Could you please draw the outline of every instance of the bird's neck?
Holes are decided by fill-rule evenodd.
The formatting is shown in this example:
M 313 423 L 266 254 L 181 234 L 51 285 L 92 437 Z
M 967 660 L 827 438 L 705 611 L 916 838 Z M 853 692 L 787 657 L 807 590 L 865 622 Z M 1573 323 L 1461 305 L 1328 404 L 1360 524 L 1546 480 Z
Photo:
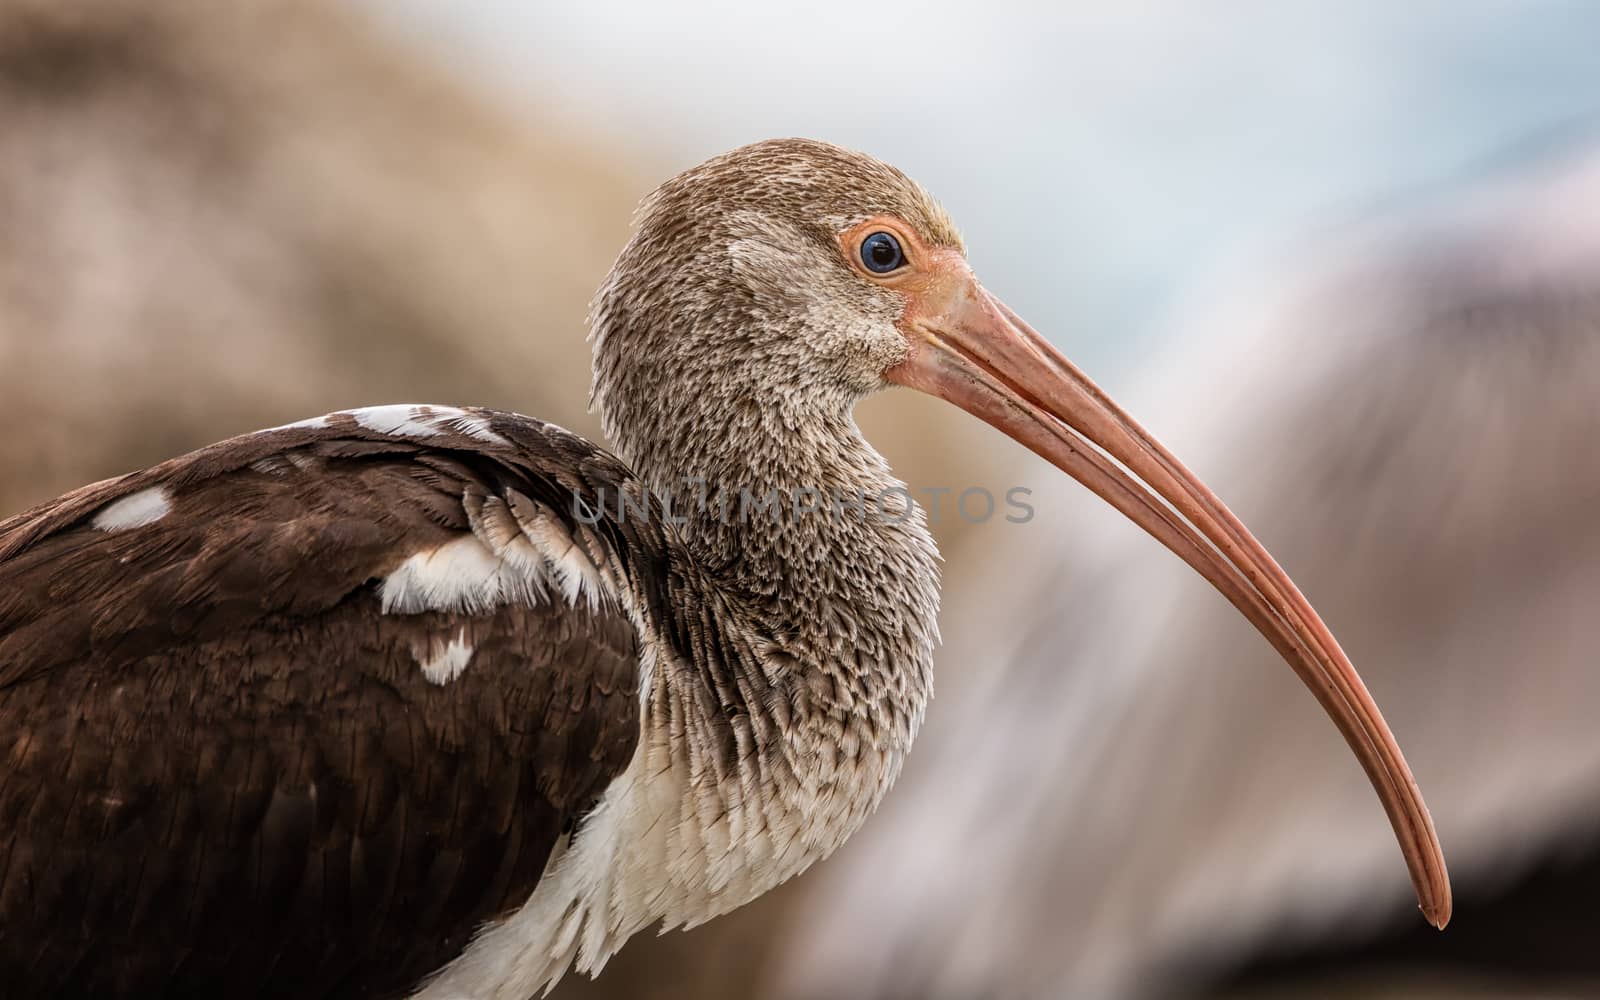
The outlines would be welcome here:
M 870 576 L 890 566 L 925 563 L 927 580 L 935 579 L 933 546 L 922 512 L 909 503 L 909 494 L 879 453 L 866 442 L 848 411 L 792 416 L 773 406 L 734 426 L 710 424 L 667 436 L 641 435 L 618 449 L 654 495 L 670 500 L 670 520 L 679 539 L 703 567 L 749 595 L 805 600 L 827 576 L 827 589 L 838 593 L 850 589 L 861 571 Z
M 865 441 L 846 406 L 825 412 L 790 413 L 779 400 L 774 405 L 744 409 L 741 420 L 698 420 L 694 414 L 673 414 L 671 434 L 634 423 L 618 436 L 621 455 L 655 494 L 670 497 L 675 534 L 712 585 L 728 592 L 761 621 L 765 631 L 811 686 L 829 692 L 842 704 L 876 705 L 896 741 L 910 742 L 930 691 L 932 650 L 937 640 L 938 556 L 923 514 L 877 452 Z

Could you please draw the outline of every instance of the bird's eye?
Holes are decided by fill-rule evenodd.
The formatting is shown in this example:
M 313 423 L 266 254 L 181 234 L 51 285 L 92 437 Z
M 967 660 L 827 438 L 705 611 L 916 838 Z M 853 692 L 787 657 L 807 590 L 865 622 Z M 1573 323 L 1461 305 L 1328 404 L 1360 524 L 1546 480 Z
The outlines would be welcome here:
M 862 242 L 860 249 L 861 260 L 868 270 L 878 274 L 887 274 L 901 267 L 906 262 L 899 242 L 894 236 L 886 232 L 874 232 Z

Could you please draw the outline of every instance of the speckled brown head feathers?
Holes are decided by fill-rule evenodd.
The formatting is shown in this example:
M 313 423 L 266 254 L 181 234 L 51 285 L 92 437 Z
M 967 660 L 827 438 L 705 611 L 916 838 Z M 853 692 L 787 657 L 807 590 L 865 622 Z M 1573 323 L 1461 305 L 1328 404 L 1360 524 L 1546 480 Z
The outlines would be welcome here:
M 669 234 L 712 221 L 720 213 L 755 212 L 793 224 L 821 244 L 830 244 L 834 232 L 873 214 L 893 215 L 909 223 L 934 245 L 963 249 L 961 237 L 944 209 L 916 182 L 895 167 L 862 153 L 817 140 L 789 138 L 757 142 L 717 156 L 667 181 L 647 199 L 640 216 L 641 231 L 655 227 L 656 235 Z
M 881 373 L 903 358 L 907 344 L 893 326 L 906 304 L 900 295 L 861 279 L 842 255 L 837 234 L 874 215 L 901 219 L 929 246 L 961 250 L 961 240 L 947 214 L 927 192 L 900 171 L 867 155 L 815 140 L 779 139 L 744 146 L 686 171 L 659 187 L 640 207 L 636 235 L 624 249 L 594 303 L 591 319 L 595 361 L 594 403 L 619 452 L 649 479 L 659 466 L 678 474 L 704 474 L 666 459 L 667 453 L 701 455 L 716 473 L 732 473 L 707 454 L 706 437 L 725 438 L 718 428 L 738 427 L 746 433 L 765 420 L 787 435 L 797 427 L 840 420 L 860 397 L 882 387 Z M 740 452 L 753 452 L 746 437 Z

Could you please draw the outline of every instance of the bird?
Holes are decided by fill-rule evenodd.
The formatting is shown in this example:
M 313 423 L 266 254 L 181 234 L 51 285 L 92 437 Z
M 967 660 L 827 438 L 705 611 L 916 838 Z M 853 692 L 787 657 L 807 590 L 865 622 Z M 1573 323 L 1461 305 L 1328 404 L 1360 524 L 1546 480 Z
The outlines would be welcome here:
M 874 157 L 813 139 L 776 139 L 743 146 L 680 173 L 650 194 L 591 308 L 592 399 L 610 450 L 537 418 L 477 407 L 407 404 L 354 408 L 242 436 L 59 497 L 0 523 L 0 975 L 10 995 L 523 998 L 548 990 L 571 970 L 592 975 L 638 930 L 695 926 L 750 901 L 829 855 L 866 820 L 899 774 L 931 697 L 940 575 L 927 516 L 854 424 L 855 403 L 892 386 L 934 394 L 998 428 L 1086 486 L 1188 563 L 1255 626 L 1310 687 L 1365 769 L 1391 821 L 1426 920 L 1442 928 L 1451 913 L 1448 873 L 1427 808 L 1391 731 L 1327 627 L 1265 549 L 1201 482 L 974 276 L 953 220 L 920 184 Z

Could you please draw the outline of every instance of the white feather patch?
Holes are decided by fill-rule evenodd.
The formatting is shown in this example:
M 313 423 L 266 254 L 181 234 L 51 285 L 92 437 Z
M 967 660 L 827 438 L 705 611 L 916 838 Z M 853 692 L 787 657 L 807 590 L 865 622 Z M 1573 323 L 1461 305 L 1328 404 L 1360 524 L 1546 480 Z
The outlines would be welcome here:
M 506 440 L 491 429 L 486 418 L 456 408 L 418 404 L 396 404 L 355 409 L 347 412 L 361 427 L 380 433 L 409 437 L 424 438 L 436 436 L 445 431 L 454 431 L 488 443 L 507 444 Z
M 170 499 L 163 487 L 155 486 L 129 495 L 107 505 L 96 514 L 91 523 L 94 528 L 103 531 L 120 531 L 139 527 L 153 523 L 165 517 L 171 510 Z
M 488 419 L 480 415 L 455 410 L 455 415 L 444 421 L 449 427 L 459 432 L 488 443 L 509 444 L 506 439 L 492 430 Z
M 442 686 L 458 678 L 470 663 L 475 648 L 466 641 L 465 630 L 460 630 L 455 637 L 447 642 L 434 641 L 431 648 L 417 657 L 424 676 L 433 684 Z
M 437 610 L 480 614 L 515 600 L 530 605 L 544 600 L 545 582 L 530 573 L 519 571 L 493 552 L 474 535 L 464 535 L 441 546 L 412 555 L 384 579 L 379 589 L 384 613 L 414 613 Z
M 359 426 L 380 433 L 423 438 L 435 436 L 440 432 L 435 423 L 424 415 L 421 407 L 405 404 L 396 404 L 357 409 L 348 412 Z

